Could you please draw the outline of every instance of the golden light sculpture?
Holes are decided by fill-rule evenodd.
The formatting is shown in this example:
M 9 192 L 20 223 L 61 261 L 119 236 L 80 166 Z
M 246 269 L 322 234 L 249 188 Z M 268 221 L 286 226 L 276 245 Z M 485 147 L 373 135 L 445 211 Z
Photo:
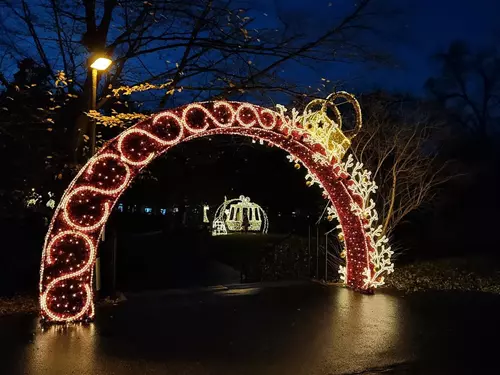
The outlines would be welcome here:
M 337 161 L 341 161 L 351 144 L 351 139 L 355 137 L 359 132 L 362 126 L 362 113 L 359 103 L 353 95 L 343 91 L 330 94 L 326 99 L 314 99 L 306 106 L 302 115 L 298 117 L 298 120 L 309 135 L 313 139 L 324 147 L 328 155 L 330 161 L 333 157 Z M 349 135 L 345 134 L 342 129 L 342 116 L 337 106 L 349 103 L 354 109 L 354 117 L 355 126 L 353 130 L 349 131 Z M 335 103 L 339 99 L 344 99 L 345 103 Z
M 261 232 L 264 234 L 268 233 L 269 221 L 267 215 L 260 205 L 250 201 L 250 198 L 242 195 L 238 198 L 226 200 L 219 206 L 216 212 L 212 227 L 212 235 L 216 236 L 221 235 L 225 235 L 236 232 Z M 245 216 L 248 222 L 248 226 L 245 231 L 244 224 L 244 220 Z

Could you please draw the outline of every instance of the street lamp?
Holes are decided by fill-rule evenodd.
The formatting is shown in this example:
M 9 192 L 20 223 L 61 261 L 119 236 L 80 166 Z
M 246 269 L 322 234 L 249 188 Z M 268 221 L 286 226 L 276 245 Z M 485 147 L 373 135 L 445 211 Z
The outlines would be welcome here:
M 92 85 L 90 107 L 91 110 L 96 110 L 97 92 L 97 77 L 98 71 L 104 71 L 112 64 L 112 60 L 106 57 L 96 57 L 90 65 L 90 67 L 92 70 Z M 96 121 L 92 119 L 90 129 L 90 140 L 91 144 L 90 157 L 95 154 L 96 142 Z
M 91 62 L 90 67 L 92 70 L 92 85 L 90 105 L 90 110 L 96 110 L 97 94 L 97 77 L 98 71 L 104 71 L 110 66 L 113 61 L 106 57 L 101 57 L 95 56 L 93 62 Z M 96 144 L 96 123 L 95 119 L 92 119 L 90 125 L 90 153 L 89 158 L 95 154 Z M 97 291 L 100 290 L 101 279 L 100 264 L 100 258 L 98 254 L 95 265 L 95 288 Z M 104 228 L 101 236 L 101 240 L 104 241 Z M 115 270 L 113 268 L 113 274 L 115 274 Z M 117 255 L 113 253 L 114 257 Z

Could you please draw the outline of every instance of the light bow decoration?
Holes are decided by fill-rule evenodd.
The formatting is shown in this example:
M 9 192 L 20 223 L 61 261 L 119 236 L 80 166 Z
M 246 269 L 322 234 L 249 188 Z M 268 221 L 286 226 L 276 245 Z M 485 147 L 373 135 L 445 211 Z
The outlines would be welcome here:
M 85 321 L 94 318 L 94 307 L 92 281 L 99 237 L 116 202 L 136 175 L 154 159 L 177 144 L 197 138 L 222 134 L 246 136 L 287 151 L 291 160 L 307 169 L 307 185 L 318 184 L 323 190 L 323 196 L 331 201 L 330 217 L 337 216 L 345 249 L 346 264 L 340 271 L 346 285 L 354 290 L 369 291 L 382 284 L 384 274 L 392 272 L 391 251 L 376 224 L 377 215 L 369 196 L 376 186 L 368 182 L 369 176 L 359 164 L 353 165 L 351 157 L 343 164 L 341 160 L 350 144 L 350 139 L 341 131 L 341 116 L 334 102 L 337 98 L 343 98 L 355 108 L 356 131 L 361 125 L 361 112 L 354 96 L 344 92 L 338 92 L 323 100 L 313 100 L 301 116 L 294 108 L 288 117 L 285 107 L 279 106 L 275 111 L 247 103 L 222 101 L 195 103 L 159 113 L 126 130 L 103 146 L 78 173 L 67 189 L 55 211 L 45 240 L 41 265 L 39 290 L 42 319 L 53 322 Z
M 267 215 L 260 205 L 250 201 L 250 198 L 242 195 L 238 198 L 230 199 L 228 200 L 225 198 L 224 202 L 218 207 L 212 225 L 212 236 L 227 235 L 228 233 L 241 232 L 244 230 L 243 225 L 243 221 L 244 215 L 247 215 L 248 222 L 248 226 L 247 230 L 250 232 L 260 232 L 264 234 L 267 234 L 269 226 L 269 221 Z

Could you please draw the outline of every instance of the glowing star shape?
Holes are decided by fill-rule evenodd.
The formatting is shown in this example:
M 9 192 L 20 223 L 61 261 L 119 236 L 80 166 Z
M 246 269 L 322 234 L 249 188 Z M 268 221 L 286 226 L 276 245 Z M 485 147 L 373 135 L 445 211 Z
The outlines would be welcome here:
M 307 184 L 315 184 L 323 189 L 323 197 L 329 200 L 339 221 L 345 248 L 346 265 L 339 269 L 345 284 L 352 289 L 366 291 L 382 284 L 384 275 L 392 271 L 391 250 L 376 224 L 377 218 L 372 202 L 366 197 L 376 189 L 366 181 L 367 174 L 350 161 L 340 165 L 340 160 L 349 144 L 349 138 L 342 133 L 340 115 L 334 104 L 334 99 L 343 98 L 354 105 L 358 130 L 361 125 L 361 115 L 356 101 L 351 95 L 342 92 L 334 94 L 322 102 L 315 101 L 301 116 L 294 108 L 287 117 L 285 108 L 281 106 L 275 111 L 247 103 L 223 101 L 196 103 L 159 113 L 126 130 L 103 146 L 78 173 L 67 189 L 55 210 L 44 244 L 40 273 L 39 295 L 42 318 L 48 321 L 61 322 L 83 321 L 94 318 L 93 285 L 93 265 L 96 257 L 98 242 L 108 216 L 121 195 L 139 172 L 157 157 L 179 143 L 202 137 L 211 137 L 219 134 L 245 136 L 287 151 L 296 168 L 303 166 L 307 173 Z M 214 234 L 222 234 L 241 227 L 241 220 L 225 220 L 231 213 L 231 201 L 227 201 L 215 216 L 213 224 Z M 249 228 L 255 228 L 260 215 L 260 231 L 267 232 L 268 227 L 267 215 L 258 209 L 244 196 L 236 204 L 252 209 Z M 334 113 L 334 119 L 327 120 L 329 112 Z

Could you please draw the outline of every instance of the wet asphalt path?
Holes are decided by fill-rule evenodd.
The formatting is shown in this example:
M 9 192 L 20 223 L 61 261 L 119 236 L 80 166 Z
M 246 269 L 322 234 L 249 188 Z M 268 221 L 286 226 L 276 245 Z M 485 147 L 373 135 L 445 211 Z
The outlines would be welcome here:
M 500 297 L 483 294 L 451 293 L 428 293 L 404 297 L 381 293 L 371 296 L 362 295 L 337 287 L 325 287 L 313 284 L 282 287 L 252 287 L 199 294 L 134 296 L 120 306 L 99 308 L 96 322 L 88 326 L 57 326 L 42 330 L 34 316 L 14 316 L 0 317 L 0 375 L 29 374 L 128 375 L 135 374 L 202 375 L 269 375 L 384 374 L 481 374 L 498 373 L 500 322 Z

